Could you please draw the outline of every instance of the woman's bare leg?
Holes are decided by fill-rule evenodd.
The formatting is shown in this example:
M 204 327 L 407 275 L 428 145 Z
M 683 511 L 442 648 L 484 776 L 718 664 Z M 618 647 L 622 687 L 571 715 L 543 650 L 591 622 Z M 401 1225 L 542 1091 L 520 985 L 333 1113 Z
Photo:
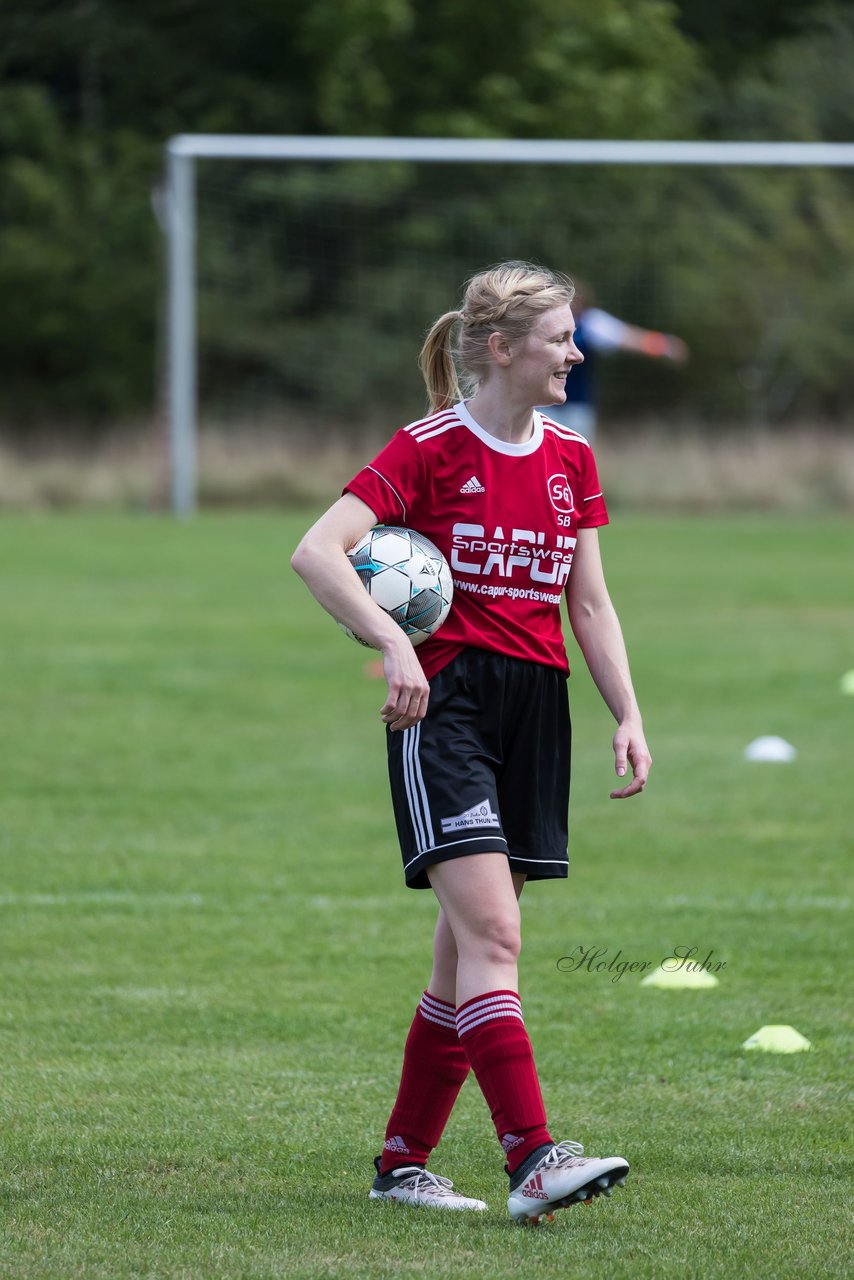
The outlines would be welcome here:
M 455 937 L 444 908 L 440 906 L 434 934 L 433 951 L 433 966 L 427 990 L 437 998 L 450 1004 L 457 1005 L 457 981 L 458 951 Z M 517 901 L 524 887 L 526 877 L 524 873 L 511 872 L 514 893 Z
M 490 990 L 518 990 L 517 961 L 521 945 L 518 897 L 524 884 L 524 876 L 511 873 L 506 854 L 497 852 L 480 854 L 432 865 L 427 873 L 441 906 L 434 944 L 434 975 L 442 987 L 442 994 L 430 987 L 432 993 L 458 1006 L 474 996 Z M 450 986 L 454 952 L 456 957 L 454 990 Z

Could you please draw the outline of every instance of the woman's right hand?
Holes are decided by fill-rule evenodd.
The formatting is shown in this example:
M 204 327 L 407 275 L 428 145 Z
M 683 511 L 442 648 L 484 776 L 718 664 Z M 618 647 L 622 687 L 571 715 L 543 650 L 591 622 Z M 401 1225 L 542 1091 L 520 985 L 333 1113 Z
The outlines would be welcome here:
M 400 731 L 411 727 L 423 718 L 427 710 L 430 688 L 412 643 L 401 633 L 401 639 L 388 644 L 383 650 L 383 669 L 388 688 L 386 701 L 380 711 L 383 722 L 393 731 Z

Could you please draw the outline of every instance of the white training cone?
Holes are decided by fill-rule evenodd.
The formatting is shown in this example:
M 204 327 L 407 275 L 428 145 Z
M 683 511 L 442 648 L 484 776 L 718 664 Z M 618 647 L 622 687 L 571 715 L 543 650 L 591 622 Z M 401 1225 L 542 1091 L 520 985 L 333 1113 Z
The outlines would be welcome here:
M 812 1048 L 811 1042 L 802 1035 L 794 1028 L 788 1025 L 767 1025 L 762 1027 L 745 1041 L 742 1046 L 744 1049 L 786 1054 L 804 1051 Z
M 757 762 L 793 762 L 797 756 L 796 748 L 781 737 L 771 735 L 759 737 L 750 743 L 744 750 L 745 760 Z
M 842 693 L 850 696 L 854 696 L 854 669 L 847 671 L 841 678 L 840 683 L 840 689 Z
M 665 989 L 690 988 L 695 989 L 715 987 L 719 982 L 718 978 L 707 970 L 696 966 L 689 968 L 685 961 L 672 957 L 662 962 L 660 966 L 641 981 L 641 985 Z

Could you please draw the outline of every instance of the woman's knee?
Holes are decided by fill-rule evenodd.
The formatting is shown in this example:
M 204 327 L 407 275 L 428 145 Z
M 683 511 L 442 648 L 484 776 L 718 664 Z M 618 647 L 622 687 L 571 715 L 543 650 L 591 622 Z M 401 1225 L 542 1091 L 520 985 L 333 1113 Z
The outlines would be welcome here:
M 491 963 L 514 964 L 520 952 L 520 910 L 517 898 L 517 888 L 510 873 L 505 855 L 495 852 L 446 861 L 430 867 L 427 872 L 440 903 L 444 917 L 453 934 L 460 959 Z
M 475 922 L 463 945 L 458 939 L 458 945 L 465 946 L 466 951 L 478 953 L 483 960 L 492 963 L 516 963 L 521 951 L 521 938 L 520 919 L 518 913 L 503 912 L 489 914 Z

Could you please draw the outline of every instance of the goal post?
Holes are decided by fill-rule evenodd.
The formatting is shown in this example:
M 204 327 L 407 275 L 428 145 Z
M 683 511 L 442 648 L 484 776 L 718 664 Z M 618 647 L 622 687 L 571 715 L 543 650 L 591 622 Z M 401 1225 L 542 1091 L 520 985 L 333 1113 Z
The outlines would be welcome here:
M 168 240 L 166 325 L 167 382 L 166 393 L 169 436 L 171 507 L 177 515 L 191 514 L 197 506 L 197 390 L 196 167 L 198 160 L 296 162 L 371 161 L 461 165 L 602 166 L 702 166 L 854 168 L 854 143 L 547 140 L 208 135 L 177 135 L 166 146 L 165 230 Z

